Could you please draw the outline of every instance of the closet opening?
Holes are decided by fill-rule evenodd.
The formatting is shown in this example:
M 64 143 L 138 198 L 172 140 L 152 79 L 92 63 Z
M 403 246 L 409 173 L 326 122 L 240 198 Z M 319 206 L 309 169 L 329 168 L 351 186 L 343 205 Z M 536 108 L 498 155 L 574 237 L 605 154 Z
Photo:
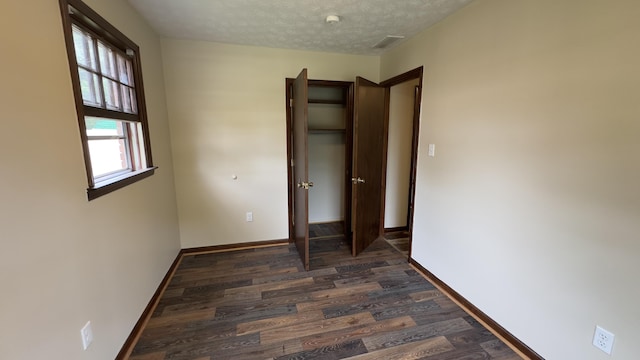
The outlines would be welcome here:
M 309 239 L 315 239 L 342 236 L 349 242 L 351 233 L 351 177 L 353 98 L 353 82 L 318 80 L 309 79 L 307 89 L 307 153 L 308 177 L 313 181 L 312 190 L 308 192 L 308 207 Z M 295 191 L 299 179 L 294 178 L 293 161 L 290 161 L 288 172 L 289 212 L 290 216 L 289 225 L 290 242 L 294 242 L 293 238 L 295 221 L 294 217 L 295 211 Z M 294 136 L 291 111 L 293 94 L 292 84 L 295 79 L 286 79 L 287 99 L 287 131 L 288 139 L 287 143 L 289 158 L 293 156 L 292 151 Z

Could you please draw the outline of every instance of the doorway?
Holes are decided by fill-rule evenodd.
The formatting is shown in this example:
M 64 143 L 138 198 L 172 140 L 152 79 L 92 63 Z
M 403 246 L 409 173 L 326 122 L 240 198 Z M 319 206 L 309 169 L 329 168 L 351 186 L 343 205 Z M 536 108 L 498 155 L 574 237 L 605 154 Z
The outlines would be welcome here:
M 386 180 L 384 190 L 384 237 L 388 243 L 408 257 L 410 256 L 412 236 L 413 206 L 415 187 L 415 171 L 416 167 L 422 80 L 422 67 L 388 80 L 382 83 L 389 89 L 389 110 L 387 139 L 387 157 L 385 173 Z

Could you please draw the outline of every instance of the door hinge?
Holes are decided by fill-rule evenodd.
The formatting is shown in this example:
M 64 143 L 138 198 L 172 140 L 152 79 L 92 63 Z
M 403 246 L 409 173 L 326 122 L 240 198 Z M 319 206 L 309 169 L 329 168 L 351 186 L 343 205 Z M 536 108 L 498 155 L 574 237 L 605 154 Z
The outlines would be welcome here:
M 291 158 L 290 166 L 293 167 L 294 167 L 294 163 L 295 165 L 294 161 L 294 160 L 295 159 Z
M 289 106 L 292 107 L 293 107 L 293 98 L 291 98 L 289 102 Z

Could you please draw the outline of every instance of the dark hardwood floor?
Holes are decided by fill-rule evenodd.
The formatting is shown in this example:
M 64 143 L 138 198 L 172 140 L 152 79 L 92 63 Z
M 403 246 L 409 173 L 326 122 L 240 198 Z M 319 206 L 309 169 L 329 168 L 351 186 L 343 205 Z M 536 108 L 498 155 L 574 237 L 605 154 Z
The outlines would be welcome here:
M 408 258 L 410 245 L 409 242 L 409 235 L 408 231 L 392 231 L 394 232 L 385 233 L 384 238 L 391 246 L 404 255 Z
M 227 359 L 429 359 L 435 360 L 520 359 L 514 352 L 444 295 L 407 264 L 407 259 L 381 239 L 356 258 L 351 257 L 349 246 L 340 236 L 327 236 L 311 241 L 311 270 L 305 273 L 294 244 L 216 253 L 185 256 L 165 291 L 131 354 L 131 360 L 194 359 L 202 360 Z
M 319 223 L 309 224 L 309 235 L 311 239 L 315 239 L 324 237 L 341 235 L 344 234 L 344 222 L 338 221 L 337 222 L 333 222 Z

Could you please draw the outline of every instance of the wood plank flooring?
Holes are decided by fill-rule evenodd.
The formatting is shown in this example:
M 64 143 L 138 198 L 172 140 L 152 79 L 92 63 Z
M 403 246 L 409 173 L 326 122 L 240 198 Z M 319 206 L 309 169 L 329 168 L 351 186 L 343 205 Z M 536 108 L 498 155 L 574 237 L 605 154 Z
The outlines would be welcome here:
M 309 224 L 309 234 L 310 238 L 315 239 L 323 237 L 340 235 L 344 234 L 344 222 L 340 221 L 330 222 Z
M 381 239 L 355 259 L 351 256 L 348 244 L 340 237 L 325 237 L 311 242 L 311 270 L 305 273 L 294 245 L 286 245 L 226 252 L 185 256 L 181 262 L 133 350 L 130 359 L 137 360 L 290 359 L 430 359 L 434 360 L 521 359 L 514 352 L 445 296 L 408 265 L 405 257 Z
M 384 238 L 391 246 L 404 255 L 408 257 L 410 244 L 409 243 L 409 233 L 406 231 L 397 231 L 384 234 Z

